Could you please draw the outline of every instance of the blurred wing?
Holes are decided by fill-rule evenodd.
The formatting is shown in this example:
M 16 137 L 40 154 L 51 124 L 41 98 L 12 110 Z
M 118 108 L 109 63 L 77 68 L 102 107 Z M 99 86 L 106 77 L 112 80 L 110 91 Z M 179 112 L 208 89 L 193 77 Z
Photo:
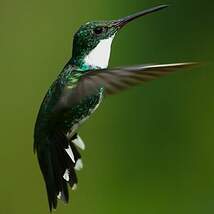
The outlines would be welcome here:
M 66 87 L 63 93 L 61 98 L 61 102 L 69 106 L 73 104 L 78 103 L 85 97 L 89 96 L 96 93 L 102 86 L 105 90 L 105 94 L 108 95 L 114 94 L 118 92 L 147 81 L 149 81 L 168 74 L 173 72 L 177 69 L 189 67 L 196 63 L 176 63 L 174 64 L 170 64 L 148 65 L 141 65 L 129 67 L 118 68 L 112 69 L 108 69 L 92 70 L 85 73 L 80 79 L 77 85 L 73 88 Z

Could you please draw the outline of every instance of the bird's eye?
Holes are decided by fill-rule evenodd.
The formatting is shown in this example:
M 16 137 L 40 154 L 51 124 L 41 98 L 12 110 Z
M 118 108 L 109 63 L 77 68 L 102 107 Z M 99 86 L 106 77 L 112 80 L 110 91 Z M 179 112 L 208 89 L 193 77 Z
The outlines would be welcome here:
M 102 27 L 97 27 L 94 29 L 94 33 L 97 35 L 101 34 L 104 30 L 104 28 Z

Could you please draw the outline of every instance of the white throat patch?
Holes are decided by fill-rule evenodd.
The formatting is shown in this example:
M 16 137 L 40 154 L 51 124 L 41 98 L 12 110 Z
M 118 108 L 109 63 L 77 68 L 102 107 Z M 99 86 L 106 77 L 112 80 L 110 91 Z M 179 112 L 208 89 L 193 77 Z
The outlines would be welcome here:
M 99 67 L 103 69 L 107 68 L 108 66 L 110 56 L 111 48 L 112 41 L 114 37 L 114 34 L 113 36 L 107 39 L 101 40 L 97 46 L 86 56 L 84 60 L 87 65 Z

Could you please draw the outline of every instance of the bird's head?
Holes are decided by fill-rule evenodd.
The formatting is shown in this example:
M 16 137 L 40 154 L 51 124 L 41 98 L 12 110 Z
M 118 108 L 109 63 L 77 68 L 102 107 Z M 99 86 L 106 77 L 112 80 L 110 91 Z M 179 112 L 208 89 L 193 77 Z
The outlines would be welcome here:
M 74 36 L 73 45 L 73 53 L 72 55 L 73 63 L 77 64 L 80 63 L 85 65 L 91 67 L 107 68 L 110 55 L 111 47 L 112 42 L 116 33 L 127 24 L 133 20 L 143 16 L 157 11 L 167 7 L 167 5 L 159 5 L 161 6 L 154 7 L 150 9 L 142 11 L 126 17 L 117 20 L 103 21 L 95 21 L 89 22 L 81 26 Z

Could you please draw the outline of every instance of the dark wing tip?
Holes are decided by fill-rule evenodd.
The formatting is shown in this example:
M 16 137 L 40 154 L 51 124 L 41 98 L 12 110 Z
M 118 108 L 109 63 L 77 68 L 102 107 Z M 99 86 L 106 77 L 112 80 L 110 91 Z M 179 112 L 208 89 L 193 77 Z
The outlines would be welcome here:
M 162 4 L 158 6 L 158 7 L 162 9 L 163 7 L 163 9 L 169 7 L 171 5 L 167 4 Z
M 145 65 L 147 66 L 143 65 L 142 67 L 147 68 L 157 68 L 155 67 L 160 68 L 171 68 L 175 67 L 179 68 L 180 66 L 180 68 L 185 67 L 190 67 L 195 66 L 199 64 L 198 62 L 184 62 L 180 63 L 176 63 L 162 64 L 155 64 Z

